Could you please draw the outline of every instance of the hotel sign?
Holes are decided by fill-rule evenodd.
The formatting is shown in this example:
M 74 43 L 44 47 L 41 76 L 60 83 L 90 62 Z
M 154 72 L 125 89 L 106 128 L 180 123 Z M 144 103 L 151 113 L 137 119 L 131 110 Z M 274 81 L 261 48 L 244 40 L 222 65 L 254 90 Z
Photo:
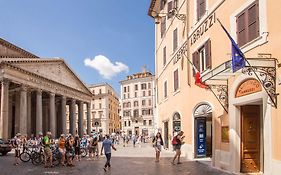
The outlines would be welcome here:
M 248 80 L 242 83 L 238 88 L 236 92 L 235 98 L 240 97 L 245 96 L 251 94 L 262 91 L 262 89 L 261 85 L 259 81 L 254 79 L 249 79 L 251 80 Z
M 211 15 L 207 17 L 203 23 L 198 27 L 194 31 L 191 36 L 191 45 L 195 44 L 198 39 L 206 32 L 208 31 L 208 29 L 212 27 L 216 20 L 215 13 L 212 13 Z

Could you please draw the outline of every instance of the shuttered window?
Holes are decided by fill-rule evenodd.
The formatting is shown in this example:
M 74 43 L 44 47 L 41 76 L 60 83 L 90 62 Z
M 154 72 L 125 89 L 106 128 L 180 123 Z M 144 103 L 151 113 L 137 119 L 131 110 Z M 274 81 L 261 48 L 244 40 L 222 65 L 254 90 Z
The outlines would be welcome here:
M 167 81 L 165 81 L 164 84 L 164 98 L 167 98 Z
M 242 46 L 258 37 L 259 35 L 259 18 L 258 1 L 256 1 L 248 7 L 238 15 L 237 15 L 236 19 L 237 33 L 237 42 L 239 46 Z
M 173 1 L 170 1 L 168 4 L 167 12 L 168 16 L 168 19 L 172 17 L 173 15 L 173 13 L 171 13 L 173 8 Z
M 178 32 L 177 27 L 173 32 L 173 51 L 175 52 L 178 46 Z
M 167 65 L 166 64 L 166 45 L 163 49 L 163 66 Z
M 197 20 L 200 20 L 205 13 L 206 11 L 206 0 L 197 0 Z
M 175 72 L 174 70 L 174 91 L 177 91 L 179 87 L 179 83 L 178 74 L 178 68 Z
M 165 6 L 167 0 L 161 0 L 160 3 L 160 10 L 163 10 Z
M 211 58 L 211 42 L 209 39 L 203 46 L 192 54 L 192 60 L 194 65 L 198 71 L 202 72 L 208 69 L 211 69 L 211 63 L 212 65 Z M 195 72 L 193 68 L 193 76 L 195 76 Z
M 166 17 L 164 16 L 165 17 L 161 17 L 161 38 L 162 38 L 166 31 Z

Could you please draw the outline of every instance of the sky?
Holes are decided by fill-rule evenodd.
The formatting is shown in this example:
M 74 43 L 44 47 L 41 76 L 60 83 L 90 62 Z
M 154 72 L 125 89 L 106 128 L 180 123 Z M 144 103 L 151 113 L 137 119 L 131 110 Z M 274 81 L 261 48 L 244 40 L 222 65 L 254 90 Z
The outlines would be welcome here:
M 126 79 L 126 76 L 141 71 L 141 67 L 146 65 L 148 71 L 154 72 L 154 21 L 147 14 L 149 6 L 150 0 L 0 0 L 0 37 L 42 58 L 50 58 L 59 57 L 64 59 L 65 61 L 81 80 L 87 85 L 108 82 L 120 94 L 120 87 L 119 81 Z

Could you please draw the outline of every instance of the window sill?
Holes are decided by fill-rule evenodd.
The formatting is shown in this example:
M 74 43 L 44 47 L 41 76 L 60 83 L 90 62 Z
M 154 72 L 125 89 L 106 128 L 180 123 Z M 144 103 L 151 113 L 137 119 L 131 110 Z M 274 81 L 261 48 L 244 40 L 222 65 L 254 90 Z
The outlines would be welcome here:
M 180 89 L 177 89 L 177 90 L 173 92 L 173 96 L 177 95 L 180 91 Z
M 268 32 L 264 32 L 263 34 L 262 32 L 262 35 L 251 41 L 247 43 L 240 48 L 243 53 L 246 53 L 251 50 L 268 42 L 268 34 L 269 34 Z

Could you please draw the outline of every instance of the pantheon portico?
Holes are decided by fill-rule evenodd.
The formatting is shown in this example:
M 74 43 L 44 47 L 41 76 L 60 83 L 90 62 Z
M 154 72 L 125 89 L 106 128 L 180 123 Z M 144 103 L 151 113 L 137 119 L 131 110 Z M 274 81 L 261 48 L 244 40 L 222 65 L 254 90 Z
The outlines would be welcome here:
M 0 79 L 1 83 L 0 134 L 0 138 L 11 138 L 18 132 L 29 135 L 41 132 L 51 131 L 55 137 L 62 133 L 67 133 L 67 120 L 69 120 L 69 132 L 73 134 L 77 133 L 81 136 L 85 132 L 89 133 L 91 130 L 90 104 L 92 95 L 86 86 L 75 74 L 64 61 L 63 59 L 52 59 L 40 58 L 0 38 Z M 83 127 L 84 119 L 83 106 L 87 104 L 87 129 Z M 69 119 L 66 118 L 66 106 L 69 105 L 70 112 Z M 78 113 L 78 123 L 77 125 L 76 113 Z

